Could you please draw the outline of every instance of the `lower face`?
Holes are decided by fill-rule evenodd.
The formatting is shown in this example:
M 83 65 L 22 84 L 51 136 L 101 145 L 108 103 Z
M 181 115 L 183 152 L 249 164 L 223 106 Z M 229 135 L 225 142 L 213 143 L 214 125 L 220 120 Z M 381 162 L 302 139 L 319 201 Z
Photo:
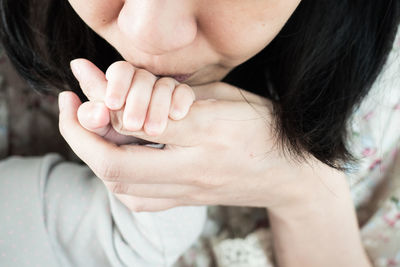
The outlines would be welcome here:
M 182 81 L 191 86 L 220 81 L 234 68 L 251 58 L 268 45 L 276 36 L 296 9 L 301 0 L 160 0 L 69 0 L 71 5 L 84 22 L 116 49 L 124 59 L 136 67 L 145 69 L 154 74 L 160 76 L 178 77 L 177 75 L 193 74 L 187 79 Z

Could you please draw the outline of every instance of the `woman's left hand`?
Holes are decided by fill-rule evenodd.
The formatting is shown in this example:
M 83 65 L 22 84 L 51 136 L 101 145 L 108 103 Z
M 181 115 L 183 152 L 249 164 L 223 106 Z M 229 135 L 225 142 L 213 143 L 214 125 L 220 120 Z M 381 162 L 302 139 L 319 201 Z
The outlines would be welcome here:
M 156 143 L 166 144 L 163 149 L 136 145 L 116 145 L 83 128 L 77 119 L 77 110 L 82 103 L 73 92 L 64 92 L 60 98 L 60 132 L 76 154 L 81 158 L 116 196 L 129 208 L 134 211 L 159 211 L 178 206 L 213 205 L 227 205 L 260 207 L 283 206 L 305 196 L 301 188 L 306 188 L 306 181 L 315 182 L 309 168 L 305 168 L 303 164 L 299 164 L 284 157 L 277 143 L 270 102 L 263 98 L 248 92 L 242 91 L 250 102 L 244 100 L 238 88 L 220 82 L 194 87 L 198 99 L 192 106 L 187 116 L 181 121 L 169 120 L 167 127 L 163 134 L 155 137 L 146 135 L 143 131 L 133 132 L 126 131 L 120 126 L 114 125 L 121 134 L 127 134 Z M 102 98 L 100 88 L 90 88 L 95 82 L 87 82 L 82 88 L 87 96 L 97 98 Z M 313 170 L 326 165 L 306 165 Z M 215 100 L 205 100 L 212 97 Z

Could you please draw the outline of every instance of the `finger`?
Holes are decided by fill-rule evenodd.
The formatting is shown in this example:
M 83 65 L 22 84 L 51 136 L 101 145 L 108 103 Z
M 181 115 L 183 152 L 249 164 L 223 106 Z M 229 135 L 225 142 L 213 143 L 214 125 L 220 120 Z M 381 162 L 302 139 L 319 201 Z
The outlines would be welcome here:
M 77 156 L 83 160 L 95 174 L 99 178 L 106 181 L 116 181 L 133 183 L 152 184 L 174 183 L 178 180 L 185 184 L 185 175 L 180 175 L 176 177 L 177 164 L 182 165 L 188 165 L 193 160 L 193 156 L 189 153 L 177 150 L 173 152 L 146 146 L 127 145 L 117 146 L 105 140 L 101 137 L 83 128 L 80 124 L 77 117 L 77 111 L 81 103 L 77 95 L 72 92 L 62 92 L 59 96 L 59 104 L 60 108 L 59 123 L 60 133 Z M 164 166 L 161 168 L 154 168 L 154 166 Z
M 194 102 L 185 118 L 179 121 L 169 120 L 166 128 L 163 133 L 157 136 L 150 136 L 143 131 L 130 132 L 123 128 L 118 126 L 121 118 L 117 115 L 111 117 L 112 125 L 118 125 L 114 127 L 120 134 L 134 136 L 152 142 L 166 144 L 164 150 L 173 149 L 180 147 L 190 147 L 194 148 L 200 146 L 205 142 L 211 141 L 210 134 L 214 139 L 219 138 L 224 141 L 224 127 L 235 127 L 238 129 L 247 121 L 254 121 L 254 125 L 261 124 L 265 126 L 265 118 L 270 116 L 270 109 L 257 104 L 250 105 L 242 101 L 226 101 L 204 100 L 200 100 Z
M 214 101 L 204 100 L 194 102 L 185 119 L 177 121 L 169 120 L 165 129 L 161 134 L 154 136 L 148 135 L 144 130 L 136 131 L 132 131 L 125 128 L 122 116 L 123 116 L 122 112 L 111 112 L 111 123 L 117 132 L 124 135 L 134 136 L 146 140 L 150 142 L 166 144 L 170 146 L 193 147 L 199 145 L 202 139 L 201 135 L 207 132 L 211 129 L 215 115 L 213 111 L 216 107 L 213 105 Z
M 142 69 L 137 69 L 133 78 L 132 85 L 128 94 L 125 106 L 123 113 L 123 123 L 124 127 L 129 131 L 135 131 L 140 130 L 143 126 L 146 116 L 152 93 L 153 88 L 156 78 L 154 75 L 147 71 Z
M 83 127 L 89 131 L 94 133 L 117 145 L 120 145 L 136 143 L 143 143 L 143 140 L 137 138 L 132 136 L 126 136 L 118 134 L 111 126 L 110 121 L 109 111 L 103 102 L 88 101 L 82 104 L 78 109 L 78 119 L 80 123 Z
M 186 200 L 191 198 L 199 189 L 197 187 L 189 185 L 173 184 L 136 184 L 129 183 L 113 182 L 103 181 L 105 185 L 109 191 L 115 194 L 124 194 L 138 197 L 155 198 L 165 198 L 182 199 Z
M 216 83 L 205 84 L 207 85 L 193 86 L 192 88 L 195 94 L 197 100 L 201 100 L 212 99 L 230 101 L 247 101 L 250 103 L 261 105 L 266 105 L 268 106 L 272 103 L 268 99 L 255 94 L 245 90 L 238 87 L 233 86 L 229 84 L 221 82 L 214 82 Z
M 178 204 L 175 200 L 167 199 L 163 199 L 145 198 L 135 197 L 127 195 L 119 194 L 115 194 L 116 198 L 117 198 L 129 209 L 134 212 L 154 212 L 166 210 L 174 207 L 181 206 L 183 205 Z
M 103 137 L 109 132 L 111 127 L 110 120 L 109 112 L 107 108 L 103 102 L 99 102 L 89 101 L 91 102 L 86 102 L 81 105 L 78 109 L 78 114 L 77 112 L 78 119 L 81 125 L 86 129 Z
M 198 145 L 201 139 L 199 135 L 212 129 L 214 120 L 226 119 L 229 120 L 238 120 L 255 119 L 269 114 L 268 111 L 272 108 L 269 100 L 225 83 L 218 82 L 205 85 L 192 87 L 196 96 L 196 100 L 190 108 L 186 119 L 177 121 L 169 120 L 166 128 L 163 133 L 157 136 L 151 136 L 142 131 L 131 132 L 124 127 L 121 113 L 111 113 L 111 122 L 113 126 L 120 134 L 134 136 L 152 142 L 168 144 L 167 148 L 173 146 L 194 146 Z M 247 99 L 251 105 L 244 103 L 243 99 Z M 249 113 L 248 108 L 252 109 Z M 247 109 L 243 112 L 240 112 L 244 109 Z M 267 111 L 264 107 L 268 107 Z M 255 115 L 253 111 L 257 112 Z
M 80 85 L 83 92 L 89 100 L 94 101 L 103 101 L 106 93 L 107 81 L 104 74 L 100 69 L 87 59 L 80 58 L 71 61 L 70 63 L 72 72 L 78 81 Z
M 178 120 L 184 118 L 187 114 L 189 110 L 195 99 L 195 94 L 191 87 L 185 84 L 179 84 L 175 89 L 173 93 L 172 102 L 169 114 L 170 114 L 171 119 Z
M 108 108 L 114 110 L 118 110 L 122 108 L 124 104 L 129 90 L 131 86 L 132 80 L 135 70 L 135 68 L 129 63 L 125 61 L 119 61 L 114 63 L 107 69 L 106 74 L 106 78 L 108 82 L 106 92 L 105 102 Z
M 59 125 L 60 133 L 70 146 L 75 153 L 89 166 L 94 164 L 90 160 L 93 156 L 93 161 L 99 160 L 99 156 L 95 156 L 102 153 L 94 153 L 93 149 L 96 148 L 101 151 L 106 151 L 111 154 L 116 152 L 116 146 L 107 142 L 102 138 L 96 134 L 89 131 L 82 127 L 77 117 L 78 110 L 81 104 L 81 102 L 76 94 L 72 92 L 63 92 L 59 94 L 59 105 L 60 109 L 59 120 Z M 86 140 L 83 143 L 82 140 Z
M 177 83 L 174 79 L 165 77 L 158 80 L 154 86 L 144 126 L 144 129 L 147 134 L 151 136 L 156 136 L 162 133 L 165 129 L 167 124 L 170 106 L 171 104 L 171 97 L 174 89 Z

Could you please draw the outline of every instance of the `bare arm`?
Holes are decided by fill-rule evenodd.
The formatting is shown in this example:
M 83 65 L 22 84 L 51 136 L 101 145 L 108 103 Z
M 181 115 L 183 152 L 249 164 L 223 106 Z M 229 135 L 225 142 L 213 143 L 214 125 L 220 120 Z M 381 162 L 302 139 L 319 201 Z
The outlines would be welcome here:
M 315 171 L 304 184 L 304 191 L 299 193 L 301 200 L 295 201 L 290 206 L 269 208 L 269 212 L 274 242 L 275 254 L 280 267 L 302 266 L 313 267 L 355 267 L 366 267 L 371 265 L 362 246 L 356 216 L 348 185 L 344 174 L 330 170 L 322 172 L 324 175 L 317 175 Z

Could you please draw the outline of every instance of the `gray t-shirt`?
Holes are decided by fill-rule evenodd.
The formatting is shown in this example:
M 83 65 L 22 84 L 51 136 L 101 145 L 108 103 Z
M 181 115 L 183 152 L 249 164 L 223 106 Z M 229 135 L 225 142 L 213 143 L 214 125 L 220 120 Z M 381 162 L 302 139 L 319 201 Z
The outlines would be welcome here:
M 65 161 L 59 154 L 49 154 L 43 157 L 34 157 L 26 158 L 14 156 L 0 162 L 0 266 L 14 267 L 35 266 L 46 267 L 67 266 L 82 267 L 135 266 L 170 266 L 194 243 L 201 233 L 206 219 L 206 207 L 179 207 L 159 212 L 133 212 L 126 208 L 104 185 L 87 166 Z

